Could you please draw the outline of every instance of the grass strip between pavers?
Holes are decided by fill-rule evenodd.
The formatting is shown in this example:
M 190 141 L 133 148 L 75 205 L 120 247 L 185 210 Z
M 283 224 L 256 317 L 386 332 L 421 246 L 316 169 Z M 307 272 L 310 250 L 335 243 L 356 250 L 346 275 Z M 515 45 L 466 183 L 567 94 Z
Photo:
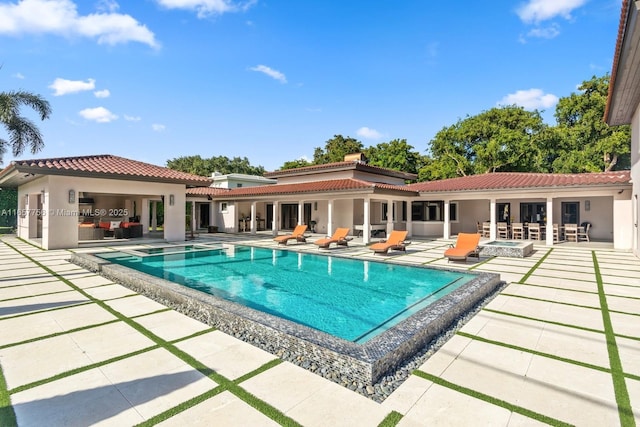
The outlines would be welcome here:
M 1 365 L 0 368 L 0 426 L 7 427 L 17 427 L 17 422 L 16 415 L 10 400 L 10 395 L 8 391 L 6 382 Z
M 165 308 L 156 310 L 156 311 L 129 316 L 132 319 L 136 319 L 141 318 L 146 316 L 150 316 L 170 311 L 172 311 L 172 309 L 168 307 Z
M 141 423 L 134 426 L 136 427 L 151 427 L 172 417 L 217 395 L 227 390 L 224 386 L 218 386 L 198 396 L 192 398 L 168 410 L 156 415 Z M 214 425 L 213 421 L 211 425 Z
M 416 369 L 413 374 L 434 383 L 466 395 L 483 401 L 506 409 L 549 425 L 566 427 L 570 427 L 573 425 L 545 415 L 508 402 L 463 386 L 455 384 L 436 376 Z
M 57 291 L 53 292 L 49 292 L 38 294 L 16 297 L 4 299 L 0 299 L 0 302 L 3 302 L 12 301 L 30 298 L 45 296 L 50 295 L 54 295 L 62 293 L 64 293 L 72 291 L 70 288 L 69 290 Z
M 67 377 L 93 369 L 138 355 L 160 348 L 158 345 L 154 345 L 133 352 L 124 354 L 113 358 L 83 366 L 76 368 L 54 375 L 53 376 L 19 386 L 9 390 L 9 394 L 14 394 Z
M 532 349 L 489 339 L 460 331 L 455 334 L 473 340 L 483 342 L 489 344 L 511 349 L 559 361 L 587 368 L 596 370 L 607 373 L 611 373 L 611 369 L 604 367 L 563 357 L 548 353 L 542 352 Z
M 55 311 L 70 308 L 76 307 L 80 307 L 86 305 L 94 304 L 94 301 L 84 301 L 76 304 L 72 304 L 56 307 L 40 310 L 13 315 L 0 318 L 0 323 L 4 320 L 14 319 L 16 318 L 23 317 Z
M 532 266 L 530 270 L 522 277 L 518 283 L 523 285 L 526 281 L 534 272 L 544 261 L 549 255 L 553 252 L 554 248 L 550 248 L 538 261 L 534 266 Z
M 510 293 L 502 292 L 501 295 L 506 296 L 522 299 L 525 299 L 535 301 L 545 302 L 562 305 L 580 308 L 595 310 L 599 310 L 599 307 L 587 306 L 588 305 L 577 304 L 566 302 L 547 299 L 543 298 L 533 297 L 525 295 L 519 295 Z
M 121 321 L 118 319 L 108 321 L 104 322 L 80 327 L 58 332 L 36 337 L 28 339 L 23 341 L 15 342 L 3 345 L 0 345 L 0 350 L 16 346 L 51 338 L 85 330 L 103 326 Z
M 482 261 L 481 262 L 478 258 L 478 262 L 471 266 L 468 270 L 473 270 L 477 268 L 486 264 L 497 257 L 493 256 L 491 256 L 486 259 Z
M 592 256 L 598 288 L 603 323 L 605 332 L 614 389 L 620 420 L 621 426 L 626 427 L 636 426 L 635 420 L 632 409 L 620 358 L 606 298 L 602 277 L 600 273 L 599 265 L 595 251 L 592 251 Z
M 174 344 L 182 342 L 193 338 L 213 332 L 217 330 L 217 328 L 213 327 L 212 327 L 194 333 L 183 337 L 177 338 L 168 342 L 172 343 L 170 344 Z
M 258 368 L 244 375 L 233 380 L 233 384 L 239 384 L 264 372 L 282 363 L 283 362 L 280 358 L 276 358 L 264 364 Z
M 605 331 L 596 329 L 590 328 L 559 322 L 527 316 L 488 308 L 483 308 L 482 310 L 489 312 L 507 316 L 529 320 L 551 324 L 576 329 L 603 334 Z
M 222 386 L 251 406 L 258 410 L 265 415 L 284 426 L 300 426 L 297 422 L 274 407 L 252 395 L 225 377 L 212 370 L 192 356 L 181 350 L 171 343 L 154 334 L 135 321 L 123 315 L 102 301 L 92 296 L 62 276 L 6 242 L 4 243 L 36 264 L 86 297 L 154 342 L 157 346 L 166 350 L 193 368 Z M 9 391 L 11 394 L 65 377 L 88 369 L 84 367 L 69 371 L 50 378 L 28 384 Z M 101 362 L 90 366 L 97 367 L 110 363 L 113 359 L 109 361 Z M 114 359 L 128 358 L 131 354 Z
M 378 427 L 395 427 L 400 421 L 403 417 L 403 415 L 396 411 L 392 411 L 382 420 L 380 424 L 378 424 Z

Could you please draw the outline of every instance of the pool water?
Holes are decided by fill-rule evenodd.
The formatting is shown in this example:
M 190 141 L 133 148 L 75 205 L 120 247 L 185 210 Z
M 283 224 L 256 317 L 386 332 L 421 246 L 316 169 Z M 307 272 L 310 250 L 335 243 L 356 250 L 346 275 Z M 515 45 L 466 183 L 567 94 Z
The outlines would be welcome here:
M 527 243 L 528 242 L 511 241 L 505 240 L 502 240 L 498 241 L 492 241 L 485 243 L 481 244 L 484 246 L 494 246 L 513 247 L 517 247 Z
M 473 279 L 474 275 L 460 272 L 396 265 L 380 262 L 358 260 L 280 250 L 233 245 L 225 245 L 214 249 L 187 247 L 160 248 L 146 251 L 143 257 L 132 253 L 116 252 L 98 254 L 101 258 L 158 277 L 301 324 L 356 343 L 364 343 Z

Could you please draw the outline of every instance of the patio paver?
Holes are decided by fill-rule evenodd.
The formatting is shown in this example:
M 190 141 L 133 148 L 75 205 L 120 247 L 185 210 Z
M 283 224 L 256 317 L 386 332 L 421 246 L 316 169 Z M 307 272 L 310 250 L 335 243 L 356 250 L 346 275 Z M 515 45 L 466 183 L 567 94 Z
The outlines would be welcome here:
M 387 262 L 440 265 L 461 270 L 498 271 L 510 284 L 467 323 L 382 403 L 378 403 L 288 362 L 265 366 L 277 357 L 219 331 L 206 332 L 210 327 L 67 262 L 69 251 L 42 251 L 14 238 L 0 237 L 0 264 L 20 267 L 0 269 L 0 364 L 19 425 L 134 425 L 161 414 L 168 414 L 161 425 L 211 425 L 212 420 L 221 425 L 278 425 L 260 409 L 264 404 L 305 426 L 343 425 L 376 426 L 393 410 L 403 415 L 398 426 L 439 425 L 541 425 L 539 416 L 577 425 L 620 425 L 620 411 L 615 394 L 592 254 L 596 255 L 623 373 L 640 376 L 640 321 L 640 261 L 627 253 L 595 249 L 535 246 L 534 255 L 523 259 L 492 258 L 451 264 L 441 256 L 449 241 L 440 240 L 412 242 L 407 253 L 378 258 L 357 243 L 339 254 Z M 640 382 L 635 378 L 623 379 L 636 423 L 640 420 Z M 271 239 L 228 236 L 230 241 L 247 241 L 272 249 Z M 221 382 L 246 377 L 240 384 L 225 383 L 229 391 L 216 392 L 221 385 L 205 375 L 209 368 Z M 318 253 L 312 245 L 291 245 L 290 250 Z M 205 392 L 213 396 L 191 404 L 186 403 Z M 245 394 L 232 394 L 233 387 L 243 389 Z M 63 278 L 82 290 L 76 292 Z M 185 403 L 179 412 L 168 412 Z M 44 269 L 23 254 L 44 265 Z M 519 408 L 532 412 L 525 415 Z

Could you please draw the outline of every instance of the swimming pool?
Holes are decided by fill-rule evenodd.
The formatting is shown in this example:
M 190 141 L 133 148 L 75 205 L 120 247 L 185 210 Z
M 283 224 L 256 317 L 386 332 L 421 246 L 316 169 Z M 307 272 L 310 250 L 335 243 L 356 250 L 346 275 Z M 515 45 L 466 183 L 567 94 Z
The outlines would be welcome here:
M 98 254 L 100 258 L 189 287 L 196 290 L 301 324 L 352 342 L 363 343 L 386 330 L 473 279 L 474 275 L 463 272 L 416 268 L 379 262 L 330 257 L 312 254 L 244 246 L 226 245 L 216 248 L 194 245 L 180 247 L 142 249 L 144 250 Z
M 402 266 L 389 261 L 385 262 L 349 259 L 344 256 L 331 256 L 301 253 L 288 249 L 273 249 L 220 244 L 216 245 L 175 245 L 131 251 L 105 252 L 98 254 L 73 254 L 71 261 L 183 313 L 216 327 L 220 330 L 339 383 L 351 382 L 373 384 L 386 374 L 392 372 L 417 353 L 423 351 L 426 345 L 501 285 L 499 275 L 493 273 L 461 272 L 452 269 Z M 183 274 L 194 260 L 205 272 L 220 267 L 227 271 L 225 284 L 220 290 L 210 289 L 208 294 L 197 287 L 211 287 L 200 282 L 199 278 Z M 421 276 L 430 276 L 433 270 L 446 273 L 434 289 L 417 291 L 421 286 L 403 274 L 406 268 Z M 319 326 L 313 317 L 302 320 L 293 318 L 316 303 L 334 308 L 333 315 L 324 314 Z M 292 281 L 290 290 L 278 293 L 273 291 L 283 285 L 286 272 L 297 274 L 298 279 Z M 273 306 L 290 305 L 295 311 L 285 315 L 275 313 Z M 347 286 L 349 291 L 364 297 L 359 303 L 353 303 L 345 292 Z M 297 293 L 297 301 L 306 301 L 297 310 L 288 293 Z M 147 272 L 131 269 L 125 263 L 146 265 Z M 194 285 L 193 289 L 177 283 L 181 275 Z M 329 323 L 346 335 L 343 339 L 336 331 L 326 332 Z M 261 302 L 248 302 L 250 296 L 260 294 Z M 164 262 L 171 265 L 170 272 L 159 269 Z M 360 324 L 357 329 L 349 325 L 355 317 Z M 390 303 L 392 294 L 404 304 Z M 321 292 L 308 295 L 306 288 Z M 435 300 L 445 289 L 450 292 Z M 371 320 L 380 310 L 384 315 Z M 265 265 L 251 263 L 260 259 Z M 392 311 L 386 311 L 390 305 L 396 306 Z

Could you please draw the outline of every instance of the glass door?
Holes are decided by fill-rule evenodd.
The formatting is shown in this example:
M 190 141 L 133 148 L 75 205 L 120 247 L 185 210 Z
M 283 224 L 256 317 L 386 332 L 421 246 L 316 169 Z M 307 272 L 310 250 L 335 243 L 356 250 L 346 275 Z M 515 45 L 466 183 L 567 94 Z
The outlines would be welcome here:
M 562 202 L 561 205 L 562 221 L 562 225 L 567 224 L 580 224 L 579 217 L 579 202 Z

